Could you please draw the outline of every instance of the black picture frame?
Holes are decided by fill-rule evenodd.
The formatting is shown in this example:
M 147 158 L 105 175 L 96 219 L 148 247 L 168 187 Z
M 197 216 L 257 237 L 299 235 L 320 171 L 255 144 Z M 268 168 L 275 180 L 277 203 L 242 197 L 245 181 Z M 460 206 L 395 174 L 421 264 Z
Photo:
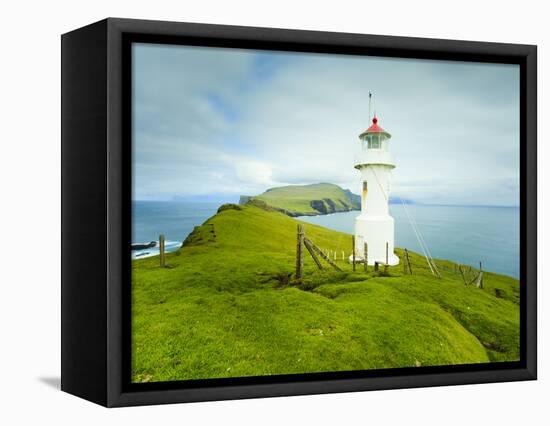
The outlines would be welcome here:
M 311 394 L 526 380 L 536 380 L 537 320 L 537 50 L 533 45 L 508 44 L 262 28 L 110 18 L 62 35 L 62 361 L 61 390 L 109 407 L 214 400 Z M 395 369 L 354 372 L 134 384 L 130 383 L 130 218 L 131 194 L 130 101 L 131 95 L 130 62 L 130 43 L 143 42 L 307 52 L 520 64 L 520 144 L 520 253 L 520 294 L 521 360 L 517 362 Z

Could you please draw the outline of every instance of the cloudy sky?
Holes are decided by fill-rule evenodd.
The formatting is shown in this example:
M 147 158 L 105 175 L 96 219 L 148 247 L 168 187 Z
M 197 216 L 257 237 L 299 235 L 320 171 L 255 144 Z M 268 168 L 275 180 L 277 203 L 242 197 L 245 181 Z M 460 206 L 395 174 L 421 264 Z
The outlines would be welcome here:
M 368 125 L 368 93 L 372 90 L 379 124 L 393 135 L 389 145 L 398 163 L 393 173 L 392 194 L 421 203 L 514 206 L 519 204 L 519 67 L 512 65 L 489 64 L 316 54 L 308 54 L 145 44 L 133 46 L 133 119 L 134 199 L 210 199 L 218 201 L 236 201 L 241 194 L 254 195 L 274 186 L 330 182 L 359 193 L 359 172 L 353 168 L 353 157 L 360 147 L 358 136 Z

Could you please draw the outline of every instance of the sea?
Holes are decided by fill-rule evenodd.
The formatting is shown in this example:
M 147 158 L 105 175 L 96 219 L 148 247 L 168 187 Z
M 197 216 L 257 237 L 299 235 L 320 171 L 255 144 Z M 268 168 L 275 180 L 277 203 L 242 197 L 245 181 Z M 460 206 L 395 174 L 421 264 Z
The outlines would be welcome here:
M 477 267 L 481 261 L 485 270 L 499 273 L 519 279 L 519 207 L 453 206 L 409 204 L 405 206 L 398 204 L 390 204 L 390 212 L 395 221 L 395 245 L 420 253 L 423 253 L 406 213 L 405 208 L 416 223 L 432 257 L 450 260 Z M 140 243 L 158 241 L 159 234 L 164 234 L 166 239 L 166 251 L 173 251 L 180 247 L 182 242 L 193 229 L 215 214 L 221 202 L 147 201 L 133 201 L 132 243 Z M 352 211 L 327 215 L 299 217 L 300 220 L 339 231 L 353 233 L 355 219 L 359 212 Z M 155 248 L 132 251 L 132 257 L 137 258 L 158 255 L 158 244 Z
M 215 214 L 222 203 L 218 202 L 195 202 L 173 201 L 132 201 L 132 243 L 147 243 L 155 240 L 158 244 L 153 248 L 132 251 L 132 259 L 154 256 L 159 254 L 158 242 L 160 233 L 165 236 L 165 251 L 170 252 L 177 250 L 195 226 L 199 226 L 207 219 Z

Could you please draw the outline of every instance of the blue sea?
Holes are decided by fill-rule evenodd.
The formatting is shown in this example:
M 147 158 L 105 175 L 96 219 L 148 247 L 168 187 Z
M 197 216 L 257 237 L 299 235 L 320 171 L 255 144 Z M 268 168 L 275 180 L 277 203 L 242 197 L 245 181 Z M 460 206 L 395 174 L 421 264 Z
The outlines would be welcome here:
M 481 260 L 484 269 L 519 278 L 519 208 L 513 207 L 445 206 L 408 204 L 407 208 L 409 213 L 415 220 L 433 257 L 447 259 L 468 265 L 477 266 Z M 133 243 L 140 242 L 158 241 L 159 234 L 163 233 L 167 241 L 166 245 L 167 251 L 176 250 L 192 230 L 214 214 L 221 203 L 206 202 L 154 201 L 133 201 Z M 390 209 L 395 221 L 396 246 L 409 249 L 421 253 L 421 249 L 402 205 L 392 204 Z M 350 212 L 299 218 L 304 221 L 347 233 L 353 233 L 355 218 L 359 212 Z M 158 248 L 133 251 L 133 258 L 158 255 Z
M 165 247 L 167 252 L 176 251 L 195 226 L 201 225 L 204 221 L 215 214 L 222 203 L 216 202 L 194 202 L 172 201 L 132 201 L 132 243 L 146 243 L 152 241 L 158 241 L 160 234 L 164 234 L 166 241 Z M 138 258 L 159 255 L 158 242 L 155 248 L 132 251 L 132 258 Z

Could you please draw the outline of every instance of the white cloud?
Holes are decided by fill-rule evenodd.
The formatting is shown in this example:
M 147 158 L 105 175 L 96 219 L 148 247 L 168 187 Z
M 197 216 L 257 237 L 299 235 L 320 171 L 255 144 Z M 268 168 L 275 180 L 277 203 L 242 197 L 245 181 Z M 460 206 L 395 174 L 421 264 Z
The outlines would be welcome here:
M 271 167 L 268 164 L 248 159 L 234 161 L 236 174 L 240 181 L 245 184 L 252 183 L 265 186 L 269 186 L 273 184 Z

